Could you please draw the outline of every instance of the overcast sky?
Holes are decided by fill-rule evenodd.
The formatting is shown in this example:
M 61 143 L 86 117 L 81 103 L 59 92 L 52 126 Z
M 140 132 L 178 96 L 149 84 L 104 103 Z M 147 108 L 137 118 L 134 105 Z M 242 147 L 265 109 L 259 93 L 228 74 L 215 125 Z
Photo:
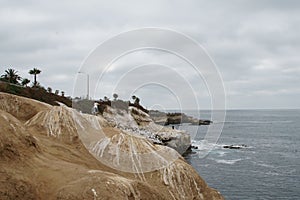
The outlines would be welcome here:
M 29 69 L 36 67 L 42 70 L 37 80 L 44 86 L 65 91 L 67 95 L 72 95 L 74 86 L 76 81 L 81 83 L 76 95 L 86 95 L 86 78 L 84 74 L 77 74 L 81 65 L 90 53 L 100 44 L 119 33 L 145 27 L 155 27 L 174 30 L 187 35 L 195 40 L 204 47 L 216 65 L 224 84 L 227 108 L 232 109 L 265 108 L 300 108 L 300 1 L 282 0 L 234 0 L 222 1 L 213 0 L 175 1 L 171 0 L 131 1 L 103 1 L 99 0 L 89 1 L 25 1 L 0 0 L 0 73 L 3 74 L 5 69 L 10 68 L 17 69 L 22 77 L 33 78 L 28 75 Z M 211 92 L 207 88 L 204 81 L 195 80 L 194 72 L 188 69 L 185 63 L 177 57 L 167 52 L 160 52 L 152 50 L 143 50 L 126 55 L 112 65 L 103 78 L 104 85 L 90 85 L 90 95 L 96 98 L 111 96 L 113 91 L 118 93 L 121 98 L 128 99 L 131 94 L 136 94 L 141 97 L 143 105 L 149 107 L 177 108 L 179 104 L 185 104 L 184 108 L 193 108 L 194 103 L 176 98 L 182 96 L 181 92 L 190 90 L 189 86 L 180 82 L 181 77 L 178 73 L 185 76 L 184 80 L 195 87 L 197 91 L 193 91 L 202 109 L 211 108 Z M 134 78 L 144 79 L 145 72 L 150 69 L 155 72 L 154 77 L 165 78 L 176 85 L 163 87 L 162 84 L 154 84 L 141 87 L 135 86 Z M 131 69 L 140 65 L 144 65 L 142 71 Z M 126 84 L 116 87 L 116 83 L 122 79 Z M 127 79 L 123 75 L 129 71 L 132 78 Z M 179 70 L 173 75 L 174 69 Z

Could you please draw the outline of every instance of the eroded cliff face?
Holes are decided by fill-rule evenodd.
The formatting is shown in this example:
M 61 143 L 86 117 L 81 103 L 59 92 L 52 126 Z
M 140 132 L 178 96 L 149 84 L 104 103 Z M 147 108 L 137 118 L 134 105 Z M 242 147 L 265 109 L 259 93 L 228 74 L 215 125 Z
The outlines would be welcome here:
M 172 129 L 172 128 L 156 124 L 150 117 L 148 114 L 140 110 L 135 107 L 131 107 L 127 110 L 119 110 L 111 107 L 107 107 L 104 111 L 103 115 L 105 119 L 109 122 L 111 126 L 116 127 L 129 133 L 137 135 L 141 135 L 149 139 L 155 143 L 161 144 L 170 147 L 174 149 L 181 154 L 185 153 L 187 149 L 191 146 L 191 141 L 190 136 L 187 132 L 180 130 Z
M 209 188 L 193 168 L 185 162 L 183 158 L 174 150 L 168 147 L 153 144 L 150 140 L 114 126 L 103 117 L 81 114 L 74 110 L 63 106 L 51 106 L 27 99 L 0 93 L 0 160 L 0 199 L 152 199 L 224 199 L 216 190 Z M 11 103 L 12 98 L 22 106 L 29 107 L 16 110 Z M 30 114 L 21 114 L 30 108 Z

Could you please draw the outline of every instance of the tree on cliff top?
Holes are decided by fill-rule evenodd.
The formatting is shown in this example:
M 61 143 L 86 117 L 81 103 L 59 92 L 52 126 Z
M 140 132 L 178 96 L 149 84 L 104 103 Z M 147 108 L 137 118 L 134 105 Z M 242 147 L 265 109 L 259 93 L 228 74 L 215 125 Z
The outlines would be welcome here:
M 113 96 L 114 100 L 116 101 L 118 97 L 118 94 L 114 93 Z
M 30 80 L 26 78 L 22 80 L 21 84 L 26 87 L 27 87 L 27 84 L 30 83 Z
M 21 77 L 18 75 L 18 71 L 17 71 L 13 69 L 9 68 L 10 69 L 5 70 L 5 74 L 0 77 L 5 81 L 10 82 L 8 83 L 19 84 L 19 80 L 21 80 Z
M 30 73 L 28 74 L 34 75 L 34 81 L 33 86 L 37 86 L 37 82 L 36 78 L 37 74 L 40 74 L 41 72 L 42 71 L 36 68 L 34 68 L 28 72 Z

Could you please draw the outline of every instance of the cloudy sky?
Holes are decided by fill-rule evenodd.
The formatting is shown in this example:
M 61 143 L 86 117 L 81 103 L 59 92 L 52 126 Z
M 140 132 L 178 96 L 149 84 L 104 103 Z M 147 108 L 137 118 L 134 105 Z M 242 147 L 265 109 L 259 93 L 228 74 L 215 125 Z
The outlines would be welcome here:
M 146 27 L 155 27 L 180 32 L 195 40 L 207 51 L 214 63 L 224 85 L 227 109 L 267 108 L 300 108 L 300 6 L 300 1 L 282 0 L 237 0 L 219 1 L 215 0 L 173 1 L 169 0 L 133 1 L 103 1 L 99 0 L 89 1 L 22 1 L 0 0 L 0 73 L 3 74 L 5 69 L 10 68 L 17 69 L 22 77 L 33 78 L 28 75 L 29 69 L 36 67 L 43 70 L 37 80 L 44 86 L 65 91 L 67 95 L 81 96 L 86 94 L 86 74 L 78 74 L 78 70 L 90 74 L 90 97 L 99 98 L 105 95 L 110 96 L 116 91 L 122 99 L 128 99 L 132 93 L 140 96 L 144 105 L 150 107 L 178 108 L 183 103 L 185 108 L 193 108 L 197 103 L 203 109 L 212 107 L 212 89 L 205 78 L 207 72 L 200 70 L 202 75 L 197 74 L 179 57 L 167 52 L 150 49 L 145 49 L 133 52 L 120 58 L 109 66 L 101 78 L 102 66 L 89 71 L 81 67 L 85 60 L 99 45 L 120 33 Z M 171 44 L 191 52 L 186 45 L 174 39 Z M 152 36 L 145 34 L 145 40 L 151 40 Z M 144 85 L 136 80 L 148 80 Z M 169 39 L 161 38 L 160 42 L 163 43 Z M 93 79 L 93 74 L 97 74 L 98 79 Z M 118 49 L 119 45 L 115 45 L 113 49 Z M 158 82 L 163 79 L 170 82 Z M 131 45 L 132 40 L 126 43 Z M 98 55 L 99 60 L 103 55 Z

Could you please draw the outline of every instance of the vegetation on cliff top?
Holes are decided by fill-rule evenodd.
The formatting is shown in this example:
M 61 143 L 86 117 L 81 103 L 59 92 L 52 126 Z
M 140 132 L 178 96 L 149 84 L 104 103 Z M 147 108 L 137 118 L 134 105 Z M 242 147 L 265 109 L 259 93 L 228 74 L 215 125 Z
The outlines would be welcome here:
M 10 68 L 6 70 L 5 70 L 4 74 L 0 76 L 0 92 L 4 92 L 21 96 L 33 99 L 50 104 L 51 105 L 58 105 L 57 101 L 58 102 L 64 103 L 66 105 L 70 107 L 72 106 L 72 101 L 70 97 L 65 97 L 65 93 L 61 90 L 61 95 L 59 95 L 59 90 L 56 90 L 55 93 L 52 93 L 52 88 L 48 87 L 47 90 L 37 81 L 37 75 L 41 73 L 42 71 L 36 68 L 31 69 L 29 72 L 30 75 L 34 75 L 34 80 L 33 84 L 29 87 L 28 85 L 31 81 L 27 78 L 22 78 L 17 70 Z
M 26 97 L 50 104 L 51 105 L 58 105 L 58 101 L 70 107 L 74 107 L 84 113 L 91 113 L 95 100 L 78 98 L 65 97 L 65 94 L 62 90 L 60 96 L 57 89 L 53 94 L 51 86 L 46 89 L 37 81 L 37 75 L 43 72 L 39 69 L 35 68 L 31 69 L 28 73 L 34 76 L 34 81 L 30 87 L 26 86 L 30 83 L 30 80 L 26 78 L 21 77 L 15 69 L 9 68 L 1 75 L 0 82 L 0 92 L 4 92 Z M 97 110 L 102 114 L 106 106 L 116 107 L 120 109 L 127 110 L 129 106 L 135 107 L 141 110 L 146 113 L 150 114 L 150 116 L 156 123 L 164 125 L 175 124 L 187 123 L 191 123 L 195 125 L 208 125 L 213 122 L 209 120 L 201 120 L 193 118 L 182 113 L 166 113 L 159 111 L 150 111 L 145 108 L 140 104 L 140 100 L 137 96 L 133 95 L 132 97 L 133 103 L 129 101 L 125 101 L 118 99 L 118 94 L 114 93 L 113 96 L 113 100 L 110 100 L 106 95 L 104 98 L 97 101 L 99 105 Z

